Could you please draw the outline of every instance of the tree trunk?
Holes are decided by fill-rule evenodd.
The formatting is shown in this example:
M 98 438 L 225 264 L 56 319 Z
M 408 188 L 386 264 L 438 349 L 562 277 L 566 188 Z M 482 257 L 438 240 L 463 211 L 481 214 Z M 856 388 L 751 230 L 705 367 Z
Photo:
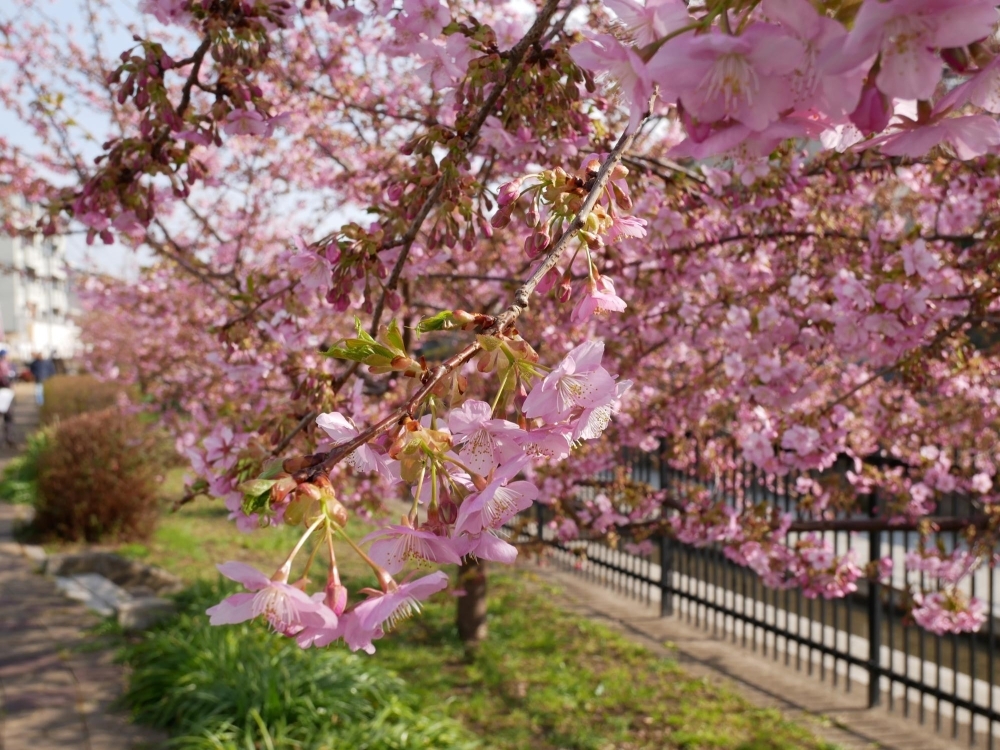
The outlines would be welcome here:
M 466 594 L 457 598 L 457 612 L 456 623 L 459 636 L 464 645 L 466 657 L 472 659 L 487 636 L 487 582 L 485 562 L 480 560 L 466 560 L 460 565 L 458 585 Z

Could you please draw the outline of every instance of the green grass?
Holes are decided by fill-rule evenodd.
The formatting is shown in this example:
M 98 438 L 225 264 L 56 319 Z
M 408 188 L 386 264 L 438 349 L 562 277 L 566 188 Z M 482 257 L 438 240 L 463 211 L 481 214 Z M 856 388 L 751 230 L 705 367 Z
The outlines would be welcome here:
M 451 696 L 446 711 L 485 739 L 485 747 L 501 750 L 523 748 L 588 750 L 658 748 L 757 750 L 786 750 L 831 748 L 800 727 L 785 720 L 778 711 L 754 708 L 731 691 L 688 676 L 671 660 L 661 658 L 597 623 L 566 613 L 558 604 L 559 592 L 525 571 L 499 573 L 491 569 L 489 601 L 490 635 L 473 664 L 463 662 L 463 651 L 454 631 L 454 604 L 445 597 L 430 601 L 419 618 L 408 621 L 393 635 L 377 642 L 379 663 L 405 676 L 411 687 L 431 700 Z
M 729 690 L 686 675 L 675 663 L 627 640 L 606 627 L 559 609 L 559 592 L 528 571 L 490 567 L 490 637 L 473 662 L 468 664 L 454 628 L 455 602 L 447 593 L 428 601 L 422 613 L 376 644 L 378 651 L 368 662 L 402 676 L 419 706 L 433 706 L 481 738 L 483 750 L 611 750 L 667 748 L 737 750 L 826 750 L 831 747 L 773 710 L 757 709 Z M 165 516 L 148 544 L 123 550 L 174 571 L 190 581 L 213 575 L 213 563 L 230 559 L 251 563 L 268 572 L 280 563 L 296 535 L 286 528 L 244 533 L 237 531 L 219 502 L 199 500 Z M 341 567 L 351 588 L 372 584 L 363 567 L 346 554 Z M 222 629 L 241 639 L 245 629 Z M 343 646 L 320 651 L 343 655 Z
M 20 455 L 8 462 L 0 476 L 0 500 L 16 504 L 34 504 L 37 488 L 38 460 L 40 455 L 45 449 L 49 440 L 49 432 L 45 430 L 39 430 L 29 436 L 24 449 Z
M 203 611 L 233 589 L 229 586 L 203 584 L 192 587 L 181 600 L 182 614 L 125 650 L 124 659 L 132 668 L 129 689 L 122 700 L 138 722 L 170 732 L 169 747 L 181 750 L 264 748 L 275 750 L 416 750 L 435 747 L 444 750 L 471 750 L 478 745 L 467 730 L 409 689 L 402 680 L 378 661 L 339 649 L 303 651 L 290 640 L 268 632 L 259 622 L 223 628 L 209 626 Z

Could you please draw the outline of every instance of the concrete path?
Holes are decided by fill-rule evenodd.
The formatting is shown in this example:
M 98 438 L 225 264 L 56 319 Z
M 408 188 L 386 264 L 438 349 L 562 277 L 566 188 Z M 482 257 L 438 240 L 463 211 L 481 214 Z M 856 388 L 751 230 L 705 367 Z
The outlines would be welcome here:
M 659 603 L 649 606 L 570 572 L 550 556 L 537 566 L 535 555 L 526 555 L 520 565 L 561 588 L 561 602 L 568 610 L 601 622 L 662 656 L 674 658 L 689 674 L 727 684 L 755 705 L 778 709 L 791 720 L 801 724 L 818 736 L 845 750 L 955 750 L 959 748 L 984 747 L 983 739 L 970 746 L 965 733 L 961 742 L 936 733 L 931 724 L 921 725 L 916 718 L 904 718 L 901 714 L 866 707 L 866 686 L 854 684 L 851 692 L 846 692 L 842 678 L 838 688 L 763 654 L 739 646 L 675 617 L 659 617 Z
M 12 407 L 13 424 L 11 426 L 11 438 L 16 444 L 12 447 L 3 442 L 3 436 L 0 432 L 0 470 L 10 459 L 15 457 L 23 447 L 27 436 L 37 428 L 39 421 L 39 413 L 35 400 L 33 384 L 25 383 L 18 383 L 14 385 L 15 397 Z
M 124 667 L 113 663 L 114 653 L 86 630 L 100 622 L 82 606 L 58 593 L 53 581 L 34 572 L 33 565 L 13 537 L 13 528 L 22 508 L 0 503 L 0 750 L 121 750 L 157 747 L 163 736 L 130 724 L 124 715 L 110 711 L 110 705 L 124 688 Z M 31 385 L 19 384 L 15 404 L 15 439 L 20 445 L 38 422 Z M 11 456 L 9 451 L 0 454 L 0 468 Z

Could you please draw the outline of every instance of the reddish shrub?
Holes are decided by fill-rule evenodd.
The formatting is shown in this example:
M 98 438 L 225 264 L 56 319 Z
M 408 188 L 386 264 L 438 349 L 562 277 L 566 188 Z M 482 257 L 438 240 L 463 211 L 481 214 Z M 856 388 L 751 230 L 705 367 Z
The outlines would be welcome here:
M 162 465 L 163 444 L 153 431 L 142 425 L 135 417 L 110 408 L 69 418 L 59 423 L 47 448 L 39 458 L 35 529 L 41 535 L 54 535 L 67 540 L 139 539 L 147 537 L 154 528 L 158 510 L 157 495 L 158 475 Z
M 45 398 L 40 415 L 41 422 L 46 425 L 61 419 L 66 419 L 73 416 L 114 406 L 125 391 L 120 383 L 101 381 L 90 375 L 57 375 L 47 380 L 44 385 Z

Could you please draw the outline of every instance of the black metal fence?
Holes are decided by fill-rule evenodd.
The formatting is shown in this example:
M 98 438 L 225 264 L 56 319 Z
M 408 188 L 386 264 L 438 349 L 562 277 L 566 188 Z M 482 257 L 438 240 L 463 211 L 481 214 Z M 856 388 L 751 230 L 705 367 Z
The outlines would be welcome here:
M 694 547 L 658 534 L 636 548 L 627 527 L 617 529 L 613 539 L 560 541 L 548 507 L 537 504 L 530 519 L 521 519 L 521 533 L 542 540 L 558 564 L 649 606 L 659 606 L 661 616 L 678 616 L 709 631 L 850 691 L 865 688 L 870 708 L 881 704 L 954 736 L 993 750 L 1000 723 L 1000 690 L 996 686 L 997 587 L 992 566 L 978 570 L 970 579 L 965 593 L 985 600 L 989 617 L 980 633 L 937 636 L 911 623 L 904 614 L 907 585 L 924 590 L 930 582 L 923 574 L 904 571 L 904 556 L 916 544 L 917 534 L 906 531 L 822 531 L 838 556 L 853 548 L 859 566 L 891 555 L 895 571 L 889 585 L 859 580 L 859 590 L 845 599 L 807 599 L 800 590 L 776 590 L 765 587 L 755 573 L 728 560 L 718 546 Z M 703 476 L 697 467 L 687 470 L 672 468 L 664 456 L 626 450 L 622 462 L 632 480 L 677 493 L 697 488 L 734 501 L 769 502 L 803 520 L 794 474 L 780 478 L 766 475 L 732 455 L 735 469 L 718 476 Z M 971 503 L 957 495 L 942 501 L 941 514 L 960 515 L 971 513 Z M 594 498 L 613 473 L 600 477 L 597 486 L 582 488 L 581 501 Z M 958 545 L 958 531 L 941 534 L 945 546 Z M 791 533 L 787 543 L 793 544 L 797 534 Z

